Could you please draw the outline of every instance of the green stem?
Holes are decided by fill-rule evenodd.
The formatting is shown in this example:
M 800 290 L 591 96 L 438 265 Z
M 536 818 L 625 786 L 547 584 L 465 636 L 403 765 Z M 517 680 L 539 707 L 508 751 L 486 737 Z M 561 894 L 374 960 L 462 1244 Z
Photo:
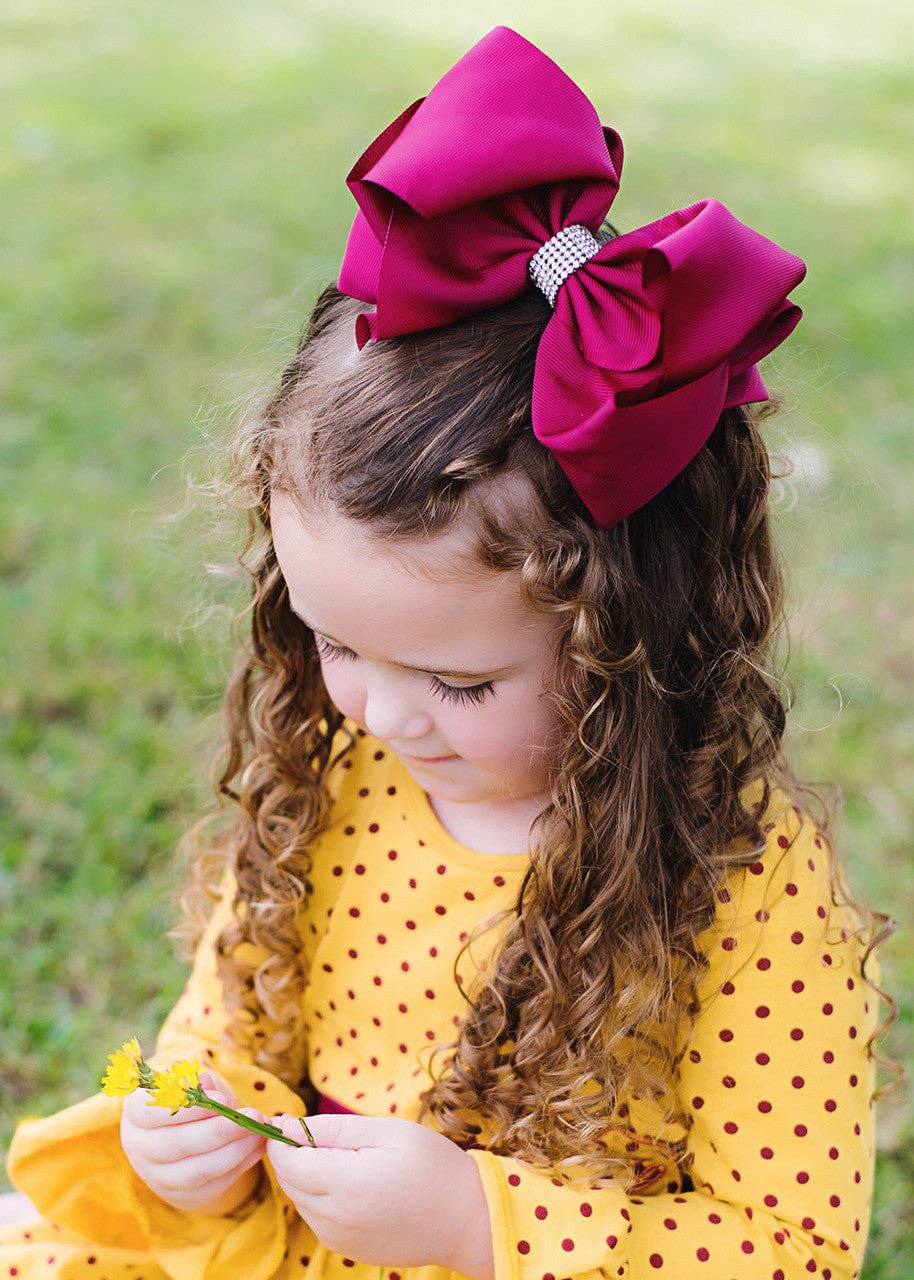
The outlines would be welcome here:
M 187 1088 L 187 1098 L 195 1104 L 221 1114 L 246 1130 L 298 1147 L 303 1145 L 286 1136 L 277 1126 L 264 1122 L 259 1122 L 211 1098 L 199 1087 Z

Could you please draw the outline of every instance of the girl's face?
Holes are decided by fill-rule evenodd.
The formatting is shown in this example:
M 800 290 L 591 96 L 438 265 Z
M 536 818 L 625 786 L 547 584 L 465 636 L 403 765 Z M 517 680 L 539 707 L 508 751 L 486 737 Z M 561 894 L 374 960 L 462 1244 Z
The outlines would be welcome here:
M 559 624 L 555 617 L 535 612 L 521 600 L 519 571 L 499 573 L 471 564 L 467 532 L 457 526 L 433 541 L 396 545 L 371 538 L 365 527 L 328 510 L 304 518 L 287 493 L 273 492 L 270 513 L 274 547 L 293 611 L 314 631 L 327 691 L 339 711 L 388 745 L 430 797 L 479 806 L 495 820 L 517 802 L 538 798 L 543 808 L 548 801 L 547 763 L 557 740 L 545 693 L 553 666 Z

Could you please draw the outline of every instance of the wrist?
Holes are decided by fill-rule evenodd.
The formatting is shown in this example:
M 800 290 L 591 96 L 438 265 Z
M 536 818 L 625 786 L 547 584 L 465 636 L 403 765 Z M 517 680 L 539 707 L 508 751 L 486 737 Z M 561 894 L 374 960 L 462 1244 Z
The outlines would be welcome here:
M 451 1269 L 473 1280 L 494 1280 L 495 1270 L 490 1215 L 481 1178 L 475 1162 L 469 1154 L 465 1152 L 467 1169 L 463 1195 L 459 1197 L 455 1216 L 454 1246 L 449 1265 Z

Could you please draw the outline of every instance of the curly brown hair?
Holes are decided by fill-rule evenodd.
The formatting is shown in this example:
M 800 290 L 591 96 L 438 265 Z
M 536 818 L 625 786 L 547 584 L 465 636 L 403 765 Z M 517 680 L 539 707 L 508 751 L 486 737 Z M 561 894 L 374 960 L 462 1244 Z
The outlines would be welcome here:
M 518 570 L 526 603 L 562 620 L 551 698 L 565 741 L 551 781 L 551 802 L 531 826 L 530 862 L 497 955 L 473 992 L 441 1069 L 423 1096 L 422 1113 L 458 1144 L 473 1143 L 481 1113 L 495 1126 L 490 1148 L 536 1165 L 601 1179 L 626 1173 L 600 1140 L 608 1114 L 622 1094 L 668 1099 L 668 1117 L 681 1121 L 669 1088 L 677 1063 L 672 1040 L 653 1037 L 657 1053 L 630 1053 L 631 1038 L 696 1015 L 696 987 L 709 964 L 694 942 L 714 917 L 715 894 L 728 871 L 755 863 L 766 842 L 760 823 L 775 789 L 816 802 L 818 831 L 827 840 L 833 817 L 821 795 L 795 778 L 782 752 L 786 713 L 770 654 L 783 620 L 783 575 L 769 522 L 770 459 L 758 429 L 760 411 L 726 409 L 699 454 L 655 499 L 609 530 L 598 528 L 554 458 L 532 434 L 530 410 L 535 351 L 551 308 L 533 288 L 510 304 L 441 328 L 354 349 L 354 317 L 365 308 L 330 285 L 321 295 L 277 390 L 230 442 L 231 465 L 219 495 L 248 514 L 248 538 L 237 560 L 251 580 L 250 637 L 241 647 L 224 702 L 227 740 L 212 768 L 217 805 L 184 836 L 195 930 L 217 868 L 230 869 L 237 885 L 235 921 L 220 935 L 217 951 L 234 1044 L 311 1100 L 305 1069 L 299 929 L 311 870 L 310 848 L 332 812 L 331 777 L 353 742 L 323 683 L 313 635 L 292 612 L 270 536 L 270 492 L 315 497 L 393 542 L 436 535 L 460 518 L 472 521 L 481 566 Z M 854 902 L 868 956 L 897 926 L 890 916 Z M 892 1008 L 868 1049 L 897 1018 L 897 1002 L 866 978 Z M 524 476 L 523 496 L 507 496 L 498 479 Z M 835 856 L 832 860 L 832 903 L 845 885 Z M 495 924 L 486 920 L 460 953 Z M 747 810 L 743 800 L 753 785 L 759 798 Z

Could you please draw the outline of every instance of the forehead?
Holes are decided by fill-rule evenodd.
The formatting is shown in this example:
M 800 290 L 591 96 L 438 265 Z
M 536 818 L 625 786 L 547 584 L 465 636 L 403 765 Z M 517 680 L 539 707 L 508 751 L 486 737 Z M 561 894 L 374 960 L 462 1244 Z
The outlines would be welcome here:
M 347 519 L 334 510 L 301 509 L 288 494 L 274 490 L 271 496 L 271 521 L 274 549 L 294 607 L 318 628 L 362 651 L 388 655 L 402 662 L 442 655 L 465 663 L 471 653 L 481 666 L 502 664 L 509 649 L 513 660 L 520 660 L 540 643 L 550 620 L 528 607 L 521 597 L 519 569 L 497 573 L 474 560 L 471 530 L 458 522 L 441 535 L 426 542 L 394 543 L 372 537 L 366 526 Z

